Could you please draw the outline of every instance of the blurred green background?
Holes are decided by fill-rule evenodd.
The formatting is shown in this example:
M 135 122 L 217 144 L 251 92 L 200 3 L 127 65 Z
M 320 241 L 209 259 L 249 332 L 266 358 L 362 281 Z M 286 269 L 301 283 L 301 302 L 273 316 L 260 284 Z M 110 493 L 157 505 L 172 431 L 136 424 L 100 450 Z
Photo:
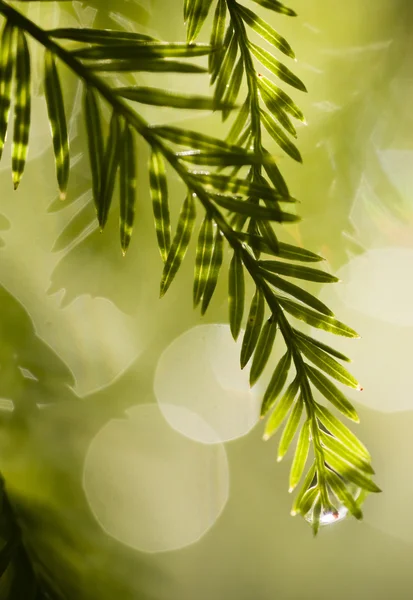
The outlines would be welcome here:
M 127 257 L 122 258 L 118 240 L 116 205 L 103 235 L 96 228 L 81 119 L 79 87 L 69 74 L 65 75 L 67 109 L 70 113 L 73 168 L 67 202 L 57 200 L 52 151 L 39 67 L 36 74 L 33 125 L 28 168 L 18 193 L 12 193 L 9 158 L 5 155 L 1 167 L 1 227 L 0 360 L 1 468 L 30 550 L 36 555 L 41 573 L 62 597 L 71 600 L 228 600 L 370 599 L 412 599 L 413 501 L 413 403 L 410 378 L 413 335 L 413 116 L 410 99 L 413 95 L 413 3 L 409 0 L 290 0 L 299 17 L 294 20 L 261 11 L 294 47 L 299 62 L 291 66 L 308 86 L 308 96 L 292 94 L 307 115 L 307 126 L 298 130 L 304 166 L 294 164 L 271 145 L 304 218 L 301 224 L 280 230 L 280 236 L 324 255 L 343 282 L 319 293 L 340 318 L 360 332 L 361 341 L 329 340 L 354 358 L 353 370 L 365 390 L 352 396 L 362 420 L 356 432 L 370 449 L 383 494 L 367 499 L 363 523 L 347 520 L 323 529 L 315 541 L 307 523 L 289 515 L 292 500 L 287 491 L 290 459 L 275 463 L 277 440 L 262 443 L 262 424 L 257 424 L 260 390 L 248 390 L 247 374 L 238 372 L 238 348 L 228 335 L 226 285 L 223 273 L 208 315 L 202 319 L 192 308 L 193 247 L 166 298 L 158 300 L 161 261 L 156 246 L 148 189 L 147 148 L 140 146 L 137 225 Z M 26 7 L 25 12 L 46 26 L 71 25 L 128 28 L 176 41 L 185 39 L 180 0 L 98 0 Z M 217 116 L 146 107 L 141 112 L 151 123 L 174 122 L 220 136 L 226 133 Z M 208 80 L 201 75 L 177 77 L 167 74 L 138 80 L 187 91 L 208 91 Z M 171 205 L 175 220 L 184 194 L 179 181 L 171 179 Z M 0 593 L 8 599 L 7 579 Z M 33 47 L 35 61 L 41 62 L 41 54 Z

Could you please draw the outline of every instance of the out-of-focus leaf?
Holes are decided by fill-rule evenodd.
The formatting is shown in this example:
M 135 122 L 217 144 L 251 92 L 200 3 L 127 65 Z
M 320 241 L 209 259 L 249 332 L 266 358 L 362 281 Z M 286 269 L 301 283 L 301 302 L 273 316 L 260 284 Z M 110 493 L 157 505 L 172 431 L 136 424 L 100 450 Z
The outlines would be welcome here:
M 96 90 L 92 87 L 86 85 L 84 89 L 84 96 L 83 100 L 89 156 L 90 165 L 92 177 L 92 185 L 94 202 L 97 210 L 99 202 L 101 183 L 103 175 L 103 166 L 105 150 L 102 128 L 102 121 L 99 100 Z
M 296 318 L 303 321 L 311 326 L 316 327 L 334 334 L 352 338 L 358 338 L 359 336 L 354 330 L 332 317 L 322 315 L 295 302 L 286 298 L 277 297 L 279 304 L 289 313 Z
M 265 416 L 275 403 L 285 384 L 291 364 L 291 352 L 288 350 L 280 360 L 268 385 L 262 402 L 261 413 L 261 417 Z
M 343 414 L 348 418 L 356 422 L 359 422 L 359 418 L 355 409 L 353 406 L 341 391 L 326 377 L 317 369 L 307 365 L 306 370 L 311 381 L 321 394 L 339 410 Z
M 327 353 L 323 350 L 306 341 L 302 338 L 298 338 L 297 343 L 302 353 L 314 364 L 319 368 L 335 379 L 347 386 L 353 388 L 360 390 L 360 386 L 357 380 L 339 363 Z
M 264 434 L 263 439 L 267 440 L 274 435 L 285 419 L 291 408 L 298 392 L 299 384 L 297 377 L 289 386 L 283 396 L 277 404 L 267 421 Z
M 371 459 L 369 452 L 356 436 L 338 419 L 326 408 L 316 402 L 316 411 L 317 417 L 326 429 L 335 436 L 345 445 L 351 449 L 356 453 L 358 453 L 366 459 L 366 461 L 370 461 Z
M 204 315 L 208 307 L 215 290 L 217 283 L 220 270 L 222 265 L 223 257 L 223 252 L 224 238 L 220 230 L 217 228 L 214 236 L 212 257 L 208 272 L 207 280 L 202 298 L 201 314 Z
M 102 165 L 102 174 L 101 172 L 102 181 L 100 189 L 97 211 L 98 221 L 102 231 L 106 224 L 113 196 L 117 172 L 119 167 L 121 146 L 123 137 L 121 118 L 114 109 L 111 118 L 109 132 Z
M 69 142 L 63 96 L 58 72 L 53 53 L 47 49 L 45 52 L 45 95 L 52 134 L 57 178 L 61 199 L 65 199 L 70 169 L 70 165 Z
M 267 131 L 273 139 L 289 156 L 298 162 L 302 162 L 302 158 L 300 153 L 297 147 L 292 143 L 288 137 L 284 132 L 277 124 L 274 118 L 269 114 L 262 110 L 260 112 L 261 117 L 261 121 L 265 127 Z
M 230 264 L 229 270 L 228 289 L 229 311 L 229 320 L 231 332 L 234 339 L 237 340 L 240 330 L 244 311 L 245 293 L 244 271 L 242 259 L 238 251 L 234 251 L 233 257 Z
M 187 251 L 193 229 L 196 213 L 195 201 L 192 193 L 188 193 L 182 206 L 175 235 L 164 266 L 160 288 L 160 294 L 161 298 L 165 294 L 179 269 Z
M 129 59 L 134 57 L 145 58 L 151 58 L 162 57 L 166 58 L 189 57 L 194 57 L 208 55 L 213 49 L 208 44 L 199 44 L 173 43 L 154 41 L 142 41 L 142 42 L 107 44 L 80 49 L 72 51 L 72 55 L 79 59 L 87 60 L 118 59 Z
M 157 41 L 153 37 L 138 33 L 108 29 L 103 29 L 85 28 L 59 28 L 47 30 L 47 34 L 51 37 L 57 39 L 61 39 L 86 43 L 91 44 L 117 44 L 125 43 L 129 45 L 134 42 L 140 43 L 144 41 Z
M 272 316 L 264 325 L 261 331 L 256 348 L 254 353 L 253 360 L 250 372 L 250 386 L 253 386 L 259 378 L 263 371 L 267 363 L 273 347 L 276 335 L 277 327 L 277 321 Z
M 16 82 L 14 100 L 14 125 L 12 151 L 12 171 L 14 188 L 17 189 L 21 180 L 24 170 L 26 162 L 28 147 L 30 130 L 31 112 L 31 78 L 30 55 L 26 35 L 22 30 L 18 29 L 17 32 L 16 51 L 15 78 Z
M 262 268 L 268 271 L 281 275 L 321 283 L 334 283 L 338 281 L 336 277 L 326 272 L 309 267 L 305 267 L 301 265 L 293 265 L 295 264 L 281 262 L 277 260 L 261 260 L 259 263 Z
M 209 111 L 221 109 L 230 109 L 234 106 L 222 102 L 218 102 L 214 99 L 206 96 L 186 95 L 150 87 L 121 87 L 116 89 L 116 92 L 124 98 L 141 103 L 152 105 L 183 109 L 202 110 L 207 110 Z
M 171 244 L 171 234 L 170 217 L 166 171 L 164 160 L 160 151 L 156 147 L 152 149 L 149 166 L 150 189 L 151 193 L 155 222 L 155 226 L 159 249 L 162 259 L 165 263 L 167 259 Z
M 244 368 L 250 359 L 256 347 L 260 334 L 264 317 L 265 307 L 264 295 L 261 290 L 257 288 L 251 303 L 245 332 L 243 340 L 240 359 L 241 369 Z
M 301 429 L 292 465 L 290 470 L 289 485 L 289 492 L 292 492 L 298 484 L 302 476 L 308 456 L 310 444 L 310 420 L 307 418 Z
M 12 80 L 14 59 L 14 46 L 13 41 L 15 30 L 12 24 L 7 20 L 3 27 L 0 44 L 0 159 L 1 159 L 6 137 L 8 125 L 11 101 Z
M 199 233 L 196 250 L 193 294 L 193 299 L 194 307 L 197 307 L 203 296 L 208 278 L 209 269 L 211 264 L 213 252 L 213 221 L 210 215 L 207 213 L 202 223 Z
M 190 63 L 156 57 L 146 59 L 134 58 L 103 60 L 94 61 L 90 67 L 93 71 L 102 72 L 162 72 L 193 73 L 206 73 L 207 71 L 204 67 Z
M 136 170 L 137 164 L 136 148 L 133 129 L 127 124 L 120 150 L 120 213 L 120 234 L 121 248 L 124 254 L 125 254 L 129 246 L 133 229 L 135 215 L 137 176 Z
M 260 63 L 270 71 L 286 83 L 302 91 L 307 92 L 306 88 L 302 81 L 289 70 L 286 66 L 281 63 L 270 53 L 262 48 L 251 42 L 249 42 L 249 48 Z
M 303 410 L 304 404 L 301 395 L 297 400 L 293 409 L 291 412 L 282 434 L 279 445 L 278 452 L 277 461 L 280 462 L 287 452 L 294 438 L 299 426 Z
M 262 19 L 255 13 L 249 9 L 239 4 L 238 3 L 237 10 L 247 25 L 248 25 L 257 33 L 277 49 L 291 58 L 295 58 L 295 54 L 285 38 L 278 34 L 267 22 Z
M 325 315 L 332 315 L 331 310 L 317 298 L 308 292 L 298 286 L 287 281 L 268 271 L 262 271 L 263 277 L 272 285 L 290 295 Z

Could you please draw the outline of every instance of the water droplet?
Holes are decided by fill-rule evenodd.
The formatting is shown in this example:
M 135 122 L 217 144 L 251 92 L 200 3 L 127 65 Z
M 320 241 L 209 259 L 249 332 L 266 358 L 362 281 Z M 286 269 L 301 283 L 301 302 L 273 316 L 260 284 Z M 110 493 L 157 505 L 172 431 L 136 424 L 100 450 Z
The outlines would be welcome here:
M 320 526 L 324 526 L 332 524 L 340 521 L 346 518 L 348 513 L 348 509 L 344 506 L 340 506 L 335 513 L 331 510 L 323 511 L 320 518 Z M 311 524 L 313 524 L 313 508 L 305 516 L 305 520 Z

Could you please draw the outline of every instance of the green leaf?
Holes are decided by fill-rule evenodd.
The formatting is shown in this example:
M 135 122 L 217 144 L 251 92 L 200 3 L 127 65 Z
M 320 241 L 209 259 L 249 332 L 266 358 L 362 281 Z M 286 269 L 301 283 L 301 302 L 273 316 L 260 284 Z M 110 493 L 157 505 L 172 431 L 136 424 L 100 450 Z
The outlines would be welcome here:
M 300 220 L 297 216 L 280 210 L 277 205 L 270 208 L 261 206 L 247 201 L 237 200 L 229 196 L 218 194 L 210 194 L 211 199 L 215 201 L 220 206 L 228 210 L 236 213 L 243 214 L 256 219 L 265 219 L 280 222 L 296 222 Z
M 214 99 L 217 104 L 221 101 L 227 88 L 236 60 L 238 51 L 238 38 L 234 33 L 228 47 L 226 50 L 223 60 L 219 68 L 219 73 L 216 82 L 214 94 Z
M 212 4 L 212 0 L 193 0 L 192 3 L 191 9 L 189 12 L 187 20 L 187 42 L 192 43 L 197 37 L 208 15 L 210 8 Z
M 258 199 L 267 200 L 271 202 L 296 202 L 292 197 L 283 197 L 274 189 L 268 185 L 260 183 L 251 182 L 246 179 L 240 179 L 221 174 L 213 173 L 195 173 L 198 179 L 202 181 L 204 185 L 221 191 L 230 192 L 236 194 L 241 194 L 247 196 L 252 196 Z
M 277 322 L 272 316 L 263 326 L 255 351 L 251 368 L 249 381 L 251 386 L 253 386 L 259 378 L 263 371 L 267 363 L 273 347 L 276 335 L 277 327 Z
M 324 371 L 329 375 L 340 382 L 349 387 L 360 390 L 360 386 L 357 380 L 339 363 L 327 353 L 323 350 L 301 338 L 297 338 L 296 341 L 302 353 L 314 364 L 320 369 Z
M 313 508 L 312 521 L 312 527 L 314 536 L 316 536 L 318 532 L 320 524 L 320 520 L 322 507 L 321 497 L 319 497 L 316 501 Z
M 165 263 L 160 286 L 160 298 L 164 295 L 168 289 L 179 269 L 187 251 L 191 236 L 196 216 L 196 210 L 194 198 L 192 193 L 188 192 L 181 209 L 176 231 L 174 238 Z
M 237 339 L 240 331 L 244 309 L 245 294 L 244 271 L 242 259 L 240 254 L 241 253 L 235 250 L 229 268 L 228 292 L 229 308 L 229 318 L 231 333 L 235 341 Z
M 354 467 L 344 459 L 327 448 L 323 449 L 326 461 L 330 467 L 340 475 L 349 481 L 355 484 L 359 487 L 373 493 L 377 493 L 381 492 L 380 488 L 366 475 Z
M 260 74 L 257 79 L 257 82 L 260 89 L 261 93 L 267 95 L 273 104 L 279 106 L 281 111 L 282 110 L 289 114 L 298 120 L 305 123 L 305 118 L 303 113 L 290 97 L 286 93 L 273 83 L 270 79 L 265 76 Z
M 326 473 L 327 473 L 327 481 L 333 492 L 336 496 L 344 505 L 354 517 L 360 520 L 363 518 L 363 514 L 357 503 L 351 494 L 348 490 L 344 482 L 335 472 L 328 469 Z
M 240 360 L 241 369 L 244 368 L 250 359 L 256 347 L 260 334 L 264 317 L 265 305 L 264 296 L 260 288 L 256 288 L 256 291 L 252 300 L 249 313 L 245 332 L 242 345 Z
M 201 300 L 205 290 L 208 277 L 209 269 L 211 264 L 213 252 L 213 221 L 210 215 L 207 213 L 202 223 L 199 234 L 196 251 L 195 264 L 193 295 L 194 308 L 198 305 Z
M 319 435 L 324 446 L 352 465 L 355 468 L 370 475 L 374 475 L 374 471 L 370 463 L 361 456 L 343 444 L 336 438 L 328 434 L 321 430 Z
M 263 439 L 267 440 L 274 435 L 283 422 L 291 408 L 298 392 L 299 388 L 299 383 L 297 377 L 289 386 L 283 396 L 277 404 L 267 421 L 264 434 Z
M 18 28 L 17 32 L 16 55 L 15 78 L 16 82 L 14 104 L 14 126 L 12 150 L 12 169 L 14 189 L 18 187 L 23 174 L 26 162 L 28 148 L 31 116 L 31 78 L 30 55 L 26 37 L 23 31 Z
M 307 419 L 301 429 L 290 473 L 289 482 L 289 492 L 291 493 L 297 486 L 302 476 L 308 456 L 310 444 L 310 420 Z
M 266 254 L 275 255 L 288 260 L 294 260 L 304 262 L 318 262 L 324 260 L 323 258 L 311 252 L 296 246 L 288 244 L 282 242 L 278 242 L 278 253 L 276 254 L 275 250 L 263 241 L 261 237 L 248 234 L 249 233 L 240 232 L 236 235 L 243 241 L 244 241 L 253 248 L 258 250 Z
M 317 298 L 308 292 L 298 286 L 287 281 L 268 271 L 261 271 L 262 276 L 272 285 L 286 293 L 287 293 L 325 315 L 331 315 L 333 314 L 328 307 Z
M 211 85 L 218 74 L 221 63 L 224 44 L 225 31 L 227 8 L 226 0 L 218 0 L 218 1 L 214 15 L 210 42 L 212 48 L 222 48 L 217 52 L 210 53 L 208 58 L 209 64 L 209 71 L 211 75 Z
M 334 283 L 339 281 L 336 277 L 326 272 L 308 267 L 281 262 L 277 260 L 261 260 L 259 263 L 260 267 L 268 271 L 285 276 L 297 278 L 314 282 L 325 283 Z
M 14 46 L 13 41 L 15 29 L 13 25 L 8 21 L 6 21 L 2 31 L 0 46 L 0 160 L 3 152 L 7 132 L 11 101 L 11 95 L 14 58 Z
M 235 145 L 231 144 L 219 139 L 199 132 L 171 126 L 157 126 L 150 129 L 164 139 L 180 145 L 189 147 L 199 151 L 217 152 L 221 151 L 229 153 L 233 153 L 237 152 L 243 156 L 247 153 Z
M 237 11 L 245 22 L 248 25 L 257 33 L 272 45 L 276 47 L 277 49 L 291 58 L 295 58 L 295 55 L 292 49 L 286 40 L 273 29 L 270 25 L 251 10 L 239 4 L 237 6 Z
M 186 162 L 193 164 L 210 166 L 217 166 L 221 168 L 228 166 L 238 165 L 239 167 L 249 165 L 260 164 L 260 157 L 256 153 L 243 151 L 240 147 L 236 151 L 230 152 L 221 151 L 211 152 L 201 152 L 194 150 L 185 151 L 176 153 L 175 156 Z
M 268 9 L 284 15 L 293 16 L 297 16 L 295 12 L 291 9 L 286 7 L 281 3 L 276 0 L 253 0 L 258 4 Z
M 269 134 L 280 147 L 292 158 L 298 162 L 302 163 L 302 158 L 300 153 L 296 146 L 293 144 L 281 128 L 277 124 L 274 118 L 263 110 L 260 110 L 261 120 Z
M 221 109 L 230 109 L 234 106 L 221 102 L 217 102 L 215 99 L 204 96 L 190 95 L 186 95 L 150 87 L 120 87 L 115 90 L 117 94 L 124 98 L 141 103 L 152 105 L 182 109 L 201 110 L 206 110 L 211 111 Z
M 102 171 L 101 175 L 102 179 L 97 210 L 98 219 L 101 230 L 103 230 L 106 224 L 113 196 L 117 172 L 120 160 L 120 153 L 123 137 L 122 126 L 120 118 L 115 109 L 112 114 L 102 167 Z
M 237 99 L 240 91 L 241 86 L 244 73 L 244 64 L 243 59 L 244 58 L 240 57 L 233 71 L 224 96 L 223 100 L 225 104 L 235 105 Z M 223 120 L 226 120 L 230 113 L 229 111 L 223 111 Z
M 351 431 L 338 419 L 325 407 L 317 403 L 316 404 L 316 411 L 317 417 L 325 428 L 345 445 L 351 449 L 356 453 L 358 453 L 366 459 L 366 461 L 370 461 L 371 459 L 369 452 L 365 447 Z
M 279 445 L 278 452 L 277 461 L 280 462 L 287 452 L 294 438 L 299 426 L 303 410 L 304 404 L 301 397 L 299 397 L 296 402 L 295 406 L 291 412 L 288 420 L 285 426 Z
M 206 73 L 207 71 L 204 67 L 197 65 L 180 61 L 173 60 L 156 57 L 145 59 L 140 58 L 136 58 L 113 59 L 107 60 L 105 59 L 94 61 L 90 67 L 92 71 L 103 72 L 162 72 L 193 73 Z
M 320 348 L 326 352 L 339 359 L 348 362 L 352 362 L 347 356 L 327 345 L 307 335 L 300 331 L 293 328 L 294 334 L 308 342 Z
M 296 512 L 300 512 L 304 516 L 311 510 L 319 496 L 319 491 L 318 486 L 314 486 L 306 490 L 302 497 L 300 505 L 297 508 Z
M 140 42 L 111 44 L 107 44 L 74 50 L 70 53 L 78 59 L 87 60 L 98 60 L 127 59 L 138 57 L 142 59 L 147 58 L 166 57 L 164 58 L 189 57 L 195 57 L 207 55 L 213 50 L 208 44 L 199 44 L 173 43 L 154 41 L 142 41 Z
M 53 53 L 47 49 L 45 52 L 45 95 L 51 129 L 52 133 L 57 179 L 59 187 L 61 199 L 65 199 L 70 169 L 70 165 L 69 142 L 63 96 L 58 72 Z
M 290 196 L 289 191 L 286 183 L 273 157 L 267 150 L 263 149 L 263 153 L 266 159 L 271 159 L 264 161 L 264 168 L 268 177 L 275 188 L 282 196 Z
M 164 264 L 167 259 L 171 244 L 171 232 L 166 171 L 164 160 L 161 152 L 158 148 L 154 147 L 151 154 L 149 165 L 150 188 L 152 200 L 155 222 L 155 226 L 159 250 Z
M 125 131 L 122 144 L 120 148 L 120 162 L 119 166 L 120 178 L 120 239 L 122 252 L 125 254 L 129 246 L 133 229 L 135 214 L 137 177 L 136 168 L 137 164 L 136 149 L 133 129 L 127 124 Z
M 274 252 L 278 255 L 279 249 L 279 242 L 270 222 L 266 221 L 258 220 L 257 222 L 257 226 L 261 234 L 261 236 L 265 244 Z
M 286 131 L 296 138 L 297 134 L 296 130 L 290 119 L 286 113 L 280 105 L 280 103 L 276 101 L 271 97 L 264 91 L 261 91 L 261 96 L 267 108 L 273 117 L 277 119 L 279 123 L 283 126 Z
M 311 466 L 306 475 L 302 486 L 295 498 L 292 506 L 291 515 L 294 516 L 299 512 L 301 512 L 300 508 L 299 508 L 302 502 L 304 496 L 310 487 L 314 485 L 314 480 L 316 473 L 316 465 L 315 460 Z M 317 490 L 317 486 L 311 488 Z M 305 512 L 301 514 L 306 514 Z
M 222 265 L 223 257 L 223 253 L 224 237 L 220 230 L 217 227 L 214 238 L 212 257 L 208 272 L 207 280 L 202 298 L 201 315 L 205 314 L 214 293 L 217 283 L 220 270 Z
M 359 422 L 359 418 L 355 409 L 353 406 L 341 391 L 326 377 L 317 369 L 307 365 L 306 370 L 311 381 L 321 394 L 338 410 L 346 417 L 356 422 Z
M 92 182 L 93 196 L 96 208 L 98 208 L 101 183 L 103 175 L 104 149 L 104 143 L 102 129 L 102 120 L 98 95 L 96 91 L 93 87 L 86 85 L 84 89 L 84 98 L 83 98 L 87 138 L 90 164 L 92 177 Z
M 354 330 L 332 317 L 322 315 L 295 302 L 283 297 L 278 296 L 277 299 L 280 305 L 289 313 L 296 318 L 303 321 L 311 326 L 316 327 L 334 334 L 352 338 L 358 338 L 359 336 Z
M 275 403 L 285 384 L 291 364 L 291 352 L 288 350 L 280 360 L 267 387 L 262 403 L 261 413 L 261 417 L 265 416 Z
M 90 233 L 97 229 L 98 225 L 96 219 L 96 210 L 94 204 L 91 202 L 87 202 L 81 209 L 76 212 L 66 225 L 57 238 L 52 248 L 52 252 L 60 252 L 76 245 Z
M 248 43 L 249 47 L 256 58 L 265 67 L 283 81 L 293 87 L 305 92 L 307 91 L 305 86 L 298 77 L 293 74 L 288 68 L 277 60 L 273 55 L 262 48 L 251 42 Z
M 138 33 L 114 30 L 110 29 L 103 29 L 85 28 L 59 28 L 47 30 L 47 34 L 51 37 L 57 39 L 62 39 L 92 44 L 113 44 L 126 43 L 129 45 L 133 42 L 138 43 L 144 41 L 156 41 L 153 37 Z
M 249 117 L 250 111 L 250 100 L 248 96 L 247 99 L 240 109 L 228 135 L 226 139 L 228 144 L 233 144 L 237 142 L 238 138 L 247 122 Z

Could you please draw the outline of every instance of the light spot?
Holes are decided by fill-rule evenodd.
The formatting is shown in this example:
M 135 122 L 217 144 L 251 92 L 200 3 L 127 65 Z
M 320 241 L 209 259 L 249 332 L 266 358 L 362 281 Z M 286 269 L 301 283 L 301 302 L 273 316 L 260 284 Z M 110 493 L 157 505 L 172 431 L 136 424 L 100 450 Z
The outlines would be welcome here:
M 177 433 L 168 426 L 156 404 L 144 404 L 135 406 L 127 411 L 127 418 L 120 420 L 112 420 L 103 427 L 91 442 L 84 464 L 83 485 L 90 508 L 102 528 L 111 536 L 126 545 L 141 551 L 151 553 L 174 550 L 190 545 L 204 536 L 217 520 L 227 501 L 229 493 L 229 475 L 226 453 L 222 444 L 212 445 L 199 444 Z
M 242 334 L 235 343 L 228 326 L 219 324 L 209 324 L 195 327 L 187 331 L 173 341 L 165 350 L 159 360 L 155 375 L 154 390 L 160 408 L 168 422 L 173 428 L 192 439 L 206 443 L 214 443 L 238 438 L 248 433 L 259 420 L 260 393 L 249 388 L 249 368 L 240 369 L 240 352 L 242 344 Z M 171 412 L 170 405 L 184 409 L 182 413 L 175 409 Z

